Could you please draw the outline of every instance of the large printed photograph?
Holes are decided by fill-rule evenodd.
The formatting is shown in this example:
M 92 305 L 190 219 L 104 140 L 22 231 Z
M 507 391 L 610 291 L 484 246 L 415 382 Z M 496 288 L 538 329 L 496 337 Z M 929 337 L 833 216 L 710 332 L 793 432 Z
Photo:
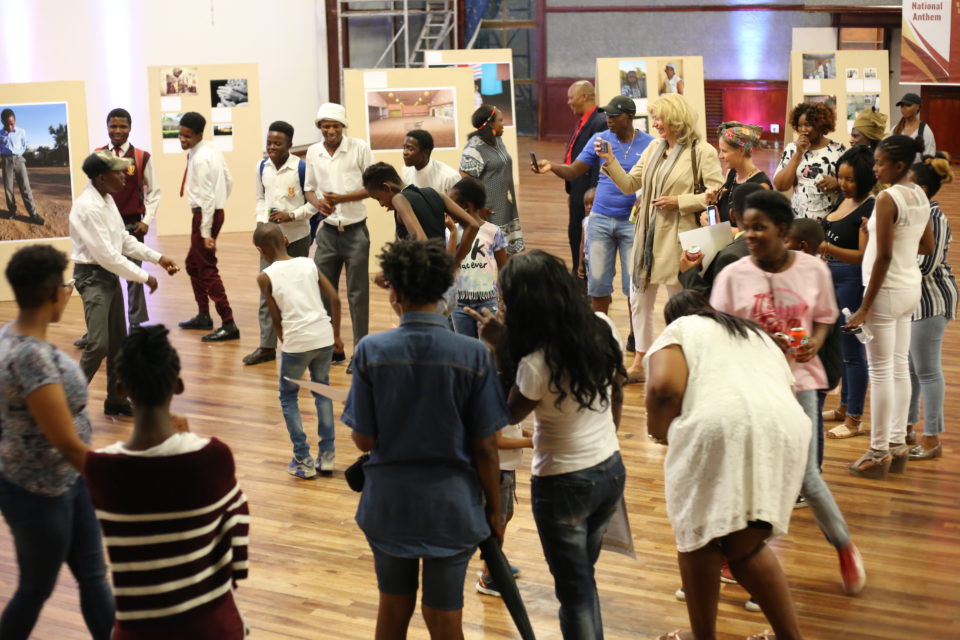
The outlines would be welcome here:
M 425 129 L 433 135 L 436 149 L 457 148 L 457 132 L 455 98 L 456 90 L 452 87 L 382 90 L 370 90 L 366 92 L 366 100 L 368 119 L 368 133 L 370 148 L 374 151 L 394 150 L 401 151 L 407 132 L 414 129 Z

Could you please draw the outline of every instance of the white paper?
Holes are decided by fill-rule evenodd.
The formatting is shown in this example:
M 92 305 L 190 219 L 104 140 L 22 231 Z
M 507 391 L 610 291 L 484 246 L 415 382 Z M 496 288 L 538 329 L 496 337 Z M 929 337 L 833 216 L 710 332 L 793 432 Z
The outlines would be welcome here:
M 388 88 L 387 72 L 383 71 L 366 71 L 364 74 L 364 88 L 368 90 L 384 89 Z
M 699 247 L 704 256 L 701 266 L 701 273 L 706 270 L 718 252 L 732 242 L 733 238 L 730 223 L 725 221 L 720 223 L 679 233 L 679 239 L 684 252 L 693 246 Z
M 229 152 L 233 151 L 233 135 L 229 136 L 213 136 L 212 140 L 217 147 L 223 152 Z
M 878 78 L 868 78 L 863 80 L 863 91 L 868 92 L 876 92 L 878 93 L 882 91 L 881 84 L 881 80 Z
M 803 94 L 818 94 L 822 93 L 821 88 L 821 81 L 818 79 L 803 79 L 802 90 Z
M 182 102 L 180 96 L 162 96 L 160 99 L 160 110 L 168 112 L 182 112 Z
M 178 138 L 163 138 L 163 153 L 172 154 L 178 154 L 183 152 Z
M 213 107 L 211 110 L 211 121 L 215 123 L 232 123 L 232 110 L 228 107 Z
M 297 380 L 284 376 L 285 379 L 298 385 L 302 388 L 311 391 L 335 401 L 345 402 L 348 396 L 348 391 L 322 383 L 317 383 L 306 380 Z
M 635 105 L 637 115 L 643 115 L 648 114 L 648 98 L 642 98 L 640 99 L 634 99 L 633 101 Z
M 864 92 L 864 79 L 846 79 L 846 90 L 848 93 L 855 92 Z
M 847 126 L 848 134 L 851 133 L 854 127 L 854 121 L 852 120 L 848 120 L 847 122 Z
M 625 500 L 621 495 L 621 500 L 610 520 L 606 531 L 602 539 L 602 549 L 624 554 L 636 560 L 636 555 Z
M 433 50 L 429 51 L 424 51 L 424 61 L 426 66 L 437 65 L 443 63 L 442 57 L 442 51 Z

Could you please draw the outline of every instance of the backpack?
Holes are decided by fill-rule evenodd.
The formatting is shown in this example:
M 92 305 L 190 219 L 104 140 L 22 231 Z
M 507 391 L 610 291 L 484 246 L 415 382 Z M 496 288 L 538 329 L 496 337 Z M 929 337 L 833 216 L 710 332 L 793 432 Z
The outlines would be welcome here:
M 300 159 L 298 163 L 298 174 L 300 187 L 303 193 L 305 189 L 305 180 L 306 164 L 304 160 Z M 310 218 L 310 235 L 311 241 L 315 238 L 317 229 L 320 221 L 320 214 L 318 212 Z M 267 158 L 264 158 L 259 165 L 259 175 L 262 183 L 262 177 Z

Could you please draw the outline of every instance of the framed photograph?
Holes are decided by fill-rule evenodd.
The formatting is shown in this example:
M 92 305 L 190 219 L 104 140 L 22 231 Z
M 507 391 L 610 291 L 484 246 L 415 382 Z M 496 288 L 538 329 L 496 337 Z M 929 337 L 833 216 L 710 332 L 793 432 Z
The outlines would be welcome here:
M 620 94 L 635 100 L 643 99 L 647 99 L 647 66 L 645 60 L 621 60 L 618 65 L 619 70 Z
M 198 74 L 197 67 L 167 67 L 160 70 L 160 76 L 161 96 L 178 95 L 182 95 L 186 94 L 193 95 L 197 95 L 197 82 Z
M 836 65 L 835 54 L 812 54 L 804 53 L 802 56 L 802 70 L 804 79 L 834 79 L 837 77 L 836 72 Z
M 634 119 L 634 124 L 635 128 L 645 133 L 649 133 L 649 120 L 648 116 L 640 116 Z
M 860 73 L 859 69 L 855 68 L 847 68 L 846 71 L 846 79 L 860 79 Z
M 457 148 L 456 91 L 454 87 L 434 88 L 408 88 L 365 91 L 368 121 L 368 141 L 372 151 L 400 151 L 407 132 L 414 129 L 425 129 L 434 137 L 435 149 Z
M 213 136 L 233 136 L 233 124 L 227 123 L 223 124 L 213 124 Z
M 658 85 L 658 94 L 678 93 L 684 94 L 683 71 L 683 63 L 682 59 L 660 59 L 659 68 L 657 72 L 659 80 Z
M 514 98 L 512 68 L 512 62 L 480 62 L 478 63 L 463 63 L 453 64 L 447 63 L 429 64 L 430 67 L 462 67 L 471 68 L 473 72 L 474 88 L 474 110 L 484 104 L 495 106 L 503 115 L 505 126 L 514 126 Z
M 878 79 L 878 73 L 877 68 L 863 68 L 863 75 L 864 79 Z
M 835 95 L 812 94 L 814 95 L 804 95 L 804 102 L 812 104 L 819 103 L 823 103 L 825 104 L 836 112 L 837 106 L 837 99 Z
M 210 80 L 211 106 L 215 108 L 221 107 L 240 107 L 248 105 L 248 81 L 245 78 Z
M 0 124 L 4 130 L 4 154 L 0 159 L 5 186 L 9 185 L 12 190 L 5 193 L 6 198 L 0 202 L 0 241 L 68 237 L 69 233 L 68 217 L 74 198 L 71 178 L 68 106 L 66 102 L 0 104 Z
M 847 120 L 851 121 L 855 120 L 857 114 L 864 110 L 869 108 L 875 111 L 879 110 L 880 94 L 861 93 L 859 94 L 847 94 L 846 98 L 847 116 Z

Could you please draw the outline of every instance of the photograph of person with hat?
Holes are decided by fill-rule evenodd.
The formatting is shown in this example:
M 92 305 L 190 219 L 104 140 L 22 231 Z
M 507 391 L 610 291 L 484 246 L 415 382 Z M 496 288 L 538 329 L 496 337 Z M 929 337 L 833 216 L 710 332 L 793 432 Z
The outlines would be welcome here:
M 906 135 L 915 138 L 923 144 L 923 152 L 916 155 L 916 162 L 921 162 L 924 156 L 935 156 L 937 150 L 933 131 L 926 122 L 921 121 L 919 114 L 921 105 L 921 97 L 915 93 L 906 93 L 895 105 L 900 108 L 901 118 L 890 135 Z
M 364 169 L 374 164 L 373 154 L 365 141 L 343 135 L 348 125 L 345 108 L 336 103 L 325 103 L 319 109 L 314 123 L 324 139 L 310 146 L 306 154 L 306 173 L 304 189 L 306 198 L 318 211 L 323 218 L 317 233 L 314 259 L 320 272 L 338 290 L 341 271 L 346 267 L 347 296 L 351 320 L 354 346 L 368 333 L 369 319 L 369 283 L 368 270 L 370 239 L 366 224 L 367 213 L 363 201 L 368 195 L 363 186 L 362 177 Z M 345 362 L 346 354 L 334 352 L 332 363 Z M 329 300 L 323 298 L 327 313 L 331 313 Z M 352 373 L 352 367 L 348 365 L 346 373 Z
M 634 193 L 623 193 L 606 174 L 599 173 L 593 208 L 588 219 L 586 244 L 589 248 L 588 290 L 594 310 L 607 313 L 612 300 L 613 287 L 618 252 L 623 296 L 629 298 L 629 257 L 633 248 L 634 228 L 630 215 L 636 199 Z M 594 134 L 572 164 L 563 164 L 542 160 L 532 168 L 535 173 L 551 172 L 567 181 L 572 181 L 603 163 L 596 149 L 601 144 L 615 155 L 622 166 L 628 170 L 635 165 L 654 137 L 635 128 L 636 106 L 634 100 L 625 96 L 614 96 L 606 106 L 597 109 L 606 116 L 608 130 Z
M 94 378 L 105 356 L 107 360 L 107 395 L 104 407 L 104 414 L 132 416 L 132 409 L 128 401 L 118 394 L 115 365 L 122 341 L 127 335 L 124 302 L 120 279 L 146 284 L 151 294 L 157 289 L 158 281 L 131 260 L 149 261 L 161 265 L 171 276 L 181 269 L 175 262 L 143 244 L 126 231 L 123 221 L 112 195 L 124 189 L 131 160 L 100 149 L 84 159 L 82 167 L 90 182 L 74 203 L 69 215 L 69 229 L 73 247 L 74 277 L 76 290 L 81 294 L 88 339 L 79 361 L 88 382 Z

